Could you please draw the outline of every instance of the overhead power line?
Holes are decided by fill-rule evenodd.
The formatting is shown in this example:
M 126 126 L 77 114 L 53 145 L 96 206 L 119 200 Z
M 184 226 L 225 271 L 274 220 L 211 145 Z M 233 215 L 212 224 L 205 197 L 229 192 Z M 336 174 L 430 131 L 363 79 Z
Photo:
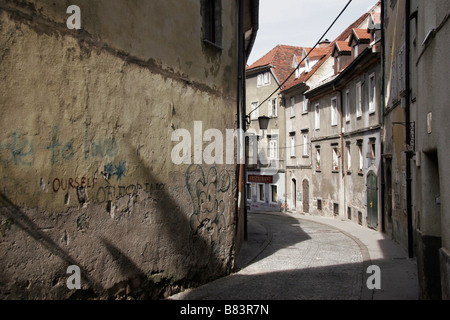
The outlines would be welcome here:
M 247 115 L 248 118 L 253 112 L 257 110 L 266 102 L 279 90 L 283 87 L 286 83 L 295 73 L 300 67 L 304 60 L 308 58 L 311 53 L 322 41 L 325 37 L 326 35 L 339 19 L 346 10 L 353 0 L 349 0 L 345 7 L 343 8 L 339 14 L 317 42 L 316 43 L 309 51 L 307 54 L 301 61 L 298 65 L 284 81 L 279 85 L 277 89 L 274 90 L 269 96 Z

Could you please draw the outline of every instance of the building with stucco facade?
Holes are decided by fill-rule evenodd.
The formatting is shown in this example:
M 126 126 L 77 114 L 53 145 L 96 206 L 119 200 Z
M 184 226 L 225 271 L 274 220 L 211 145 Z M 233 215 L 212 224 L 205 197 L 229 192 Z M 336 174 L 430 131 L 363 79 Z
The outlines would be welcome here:
M 238 114 L 243 112 L 243 82 L 238 79 L 243 70 L 257 30 L 258 1 L 102 1 L 77 0 L 78 13 L 65 1 L 30 0 L 18 1 L 1 0 L 0 5 L 0 106 L 1 110 L 0 137 L 0 295 L 2 299 L 130 298 L 158 298 L 227 274 L 232 270 L 239 247 L 238 225 L 244 221 L 238 215 L 238 165 L 221 162 L 209 164 L 198 160 L 198 150 L 192 147 L 192 156 L 180 164 L 174 163 L 172 151 L 179 141 L 173 134 L 179 128 L 192 133 L 192 146 L 200 136 L 200 150 L 209 145 L 202 132 L 194 138 L 195 122 L 202 124 L 203 131 L 214 128 L 222 131 L 239 127 Z M 81 273 L 81 289 L 71 291 L 66 284 L 68 266 L 77 266 Z

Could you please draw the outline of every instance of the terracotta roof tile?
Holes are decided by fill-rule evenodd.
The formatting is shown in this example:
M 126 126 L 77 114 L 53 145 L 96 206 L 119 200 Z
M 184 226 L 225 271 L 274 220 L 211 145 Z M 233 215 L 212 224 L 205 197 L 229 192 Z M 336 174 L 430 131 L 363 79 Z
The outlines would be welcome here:
M 359 29 L 371 14 L 367 12 L 354 22 L 337 37 L 335 41 L 324 47 L 315 48 L 309 55 L 310 60 L 318 60 L 309 73 L 303 72 L 297 80 L 293 75 L 281 89 L 283 91 L 305 82 L 313 75 L 332 54 L 334 49 L 337 47 L 342 51 L 350 51 L 349 42 L 351 36 L 356 36 L 360 39 L 370 39 L 370 33 L 365 29 Z M 294 70 L 292 63 L 294 56 L 298 57 L 296 62 L 300 63 L 302 59 L 302 53 L 304 49 L 308 53 L 312 48 L 297 47 L 282 45 L 278 45 L 261 58 L 251 65 L 246 67 L 247 71 L 261 67 L 271 67 L 278 81 L 282 83 Z M 377 13 L 372 13 L 372 18 L 377 19 Z
M 269 52 L 246 69 L 248 71 L 260 67 L 271 66 L 273 72 L 277 78 L 280 83 L 284 81 L 291 73 L 293 70 L 292 63 L 294 56 L 302 56 L 303 47 L 290 46 L 284 45 L 278 45 Z
M 348 41 L 350 36 L 351 36 L 353 29 L 356 28 L 360 27 L 363 22 L 368 18 L 369 14 L 370 13 L 366 13 L 363 15 L 357 20 L 353 23 L 336 38 L 336 41 Z
M 353 29 L 353 33 L 357 38 L 359 40 L 370 40 L 371 38 L 371 36 L 370 32 L 366 29 Z
M 291 77 L 283 87 L 282 90 L 286 90 L 302 83 L 306 82 L 320 67 L 327 58 L 330 57 L 334 47 L 334 42 L 325 47 L 317 48 L 310 53 L 308 57 L 312 60 L 319 60 L 312 68 L 309 72 L 303 72 L 296 80 L 295 76 Z M 311 48 L 305 51 L 308 53 Z M 298 61 L 301 62 L 301 56 Z M 304 66 L 304 62 L 300 65 Z M 294 70 L 292 69 L 291 73 Z
M 347 50 L 348 48 L 348 42 L 353 33 L 353 29 L 361 27 L 364 22 L 370 16 L 370 12 L 366 12 L 358 19 L 349 26 L 337 37 L 335 41 L 331 43 L 328 47 L 320 48 L 315 50 L 323 49 L 325 54 L 313 68 L 310 72 L 304 73 L 297 79 L 294 77 L 291 78 L 281 90 L 286 90 L 307 81 L 317 70 L 332 54 L 337 42 L 339 42 L 339 48 Z M 310 56 L 313 55 L 313 51 Z
M 348 41 L 336 41 L 336 47 L 339 51 L 340 52 L 349 52 L 351 51 L 351 47 L 349 45 Z

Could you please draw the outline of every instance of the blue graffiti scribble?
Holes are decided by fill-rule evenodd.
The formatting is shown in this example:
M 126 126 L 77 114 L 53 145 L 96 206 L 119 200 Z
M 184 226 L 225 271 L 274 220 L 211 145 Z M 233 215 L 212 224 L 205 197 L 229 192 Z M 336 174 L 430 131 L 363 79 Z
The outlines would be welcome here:
M 110 163 L 104 166 L 104 171 L 102 173 L 105 178 L 108 179 L 113 175 L 113 171 L 114 167 L 112 163 Z
M 121 162 L 119 162 L 119 165 L 115 166 L 115 170 L 114 175 L 116 175 L 117 182 L 118 181 L 120 181 L 123 177 L 127 176 L 125 174 L 127 170 L 126 165 L 127 165 L 125 161 Z
M 104 170 L 101 172 L 105 179 L 109 179 L 113 176 L 116 176 L 116 181 L 121 181 L 123 177 L 127 176 L 125 174 L 127 170 L 127 164 L 125 161 L 121 161 L 116 165 L 112 163 L 109 163 L 104 166 Z

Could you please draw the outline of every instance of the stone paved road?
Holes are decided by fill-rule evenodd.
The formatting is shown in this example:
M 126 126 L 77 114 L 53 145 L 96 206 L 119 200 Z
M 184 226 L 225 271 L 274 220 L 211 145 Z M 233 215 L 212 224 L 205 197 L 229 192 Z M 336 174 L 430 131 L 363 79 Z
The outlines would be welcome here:
M 352 238 L 335 228 L 316 222 L 299 219 L 289 215 L 280 213 L 259 214 L 249 214 L 249 241 L 244 245 L 238 264 L 243 268 L 238 272 L 198 288 L 186 291 L 168 298 L 174 300 L 289 300 L 295 299 L 308 300 L 361 299 L 366 289 L 362 287 L 365 269 L 364 255 L 359 244 Z M 256 248 L 259 254 L 255 256 Z

